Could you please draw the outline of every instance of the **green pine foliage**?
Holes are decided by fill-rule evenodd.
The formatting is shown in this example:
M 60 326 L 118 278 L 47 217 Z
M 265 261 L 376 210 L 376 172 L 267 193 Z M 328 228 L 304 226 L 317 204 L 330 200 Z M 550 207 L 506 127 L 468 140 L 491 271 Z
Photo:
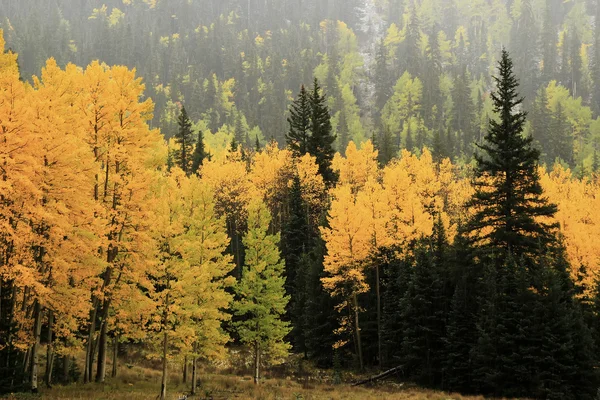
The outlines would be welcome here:
M 175 136 L 175 142 L 178 147 L 174 149 L 173 158 L 174 164 L 181 168 L 188 176 L 192 173 L 194 145 L 195 142 L 193 130 L 191 121 L 184 106 L 182 106 L 177 122 L 178 122 L 178 130 Z
M 234 324 L 241 341 L 251 347 L 255 356 L 255 367 L 258 372 L 263 358 L 271 362 L 277 362 L 287 355 L 290 347 L 285 338 L 290 330 L 289 323 L 282 319 L 290 297 L 285 294 L 284 264 L 281 260 L 278 247 L 279 235 L 270 235 L 268 232 L 271 216 L 265 205 L 260 201 L 255 201 L 250 205 L 248 219 L 248 232 L 242 240 L 245 248 L 245 262 L 241 279 L 235 289 L 238 299 L 233 305 L 234 314 L 242 319 Z M 256 383 L 258 383 L 259 376 L 255 376 Z
M 476 192 L 470 204 L 476 211 L 474 218 L 470 222 L 468 229 L 477 231 L 490 227 L 489 232 L 476 237 L 478 245 L 500 250 L 506 255 L 511 254 L 518 259 L 522 256 L 535 255 L 543 247 L 553 242 L 556 225 L 538 221 L 540 217 L 552 217 L 556 211 L 556 206 L 548 203 L 543 195 L 537 171 L 539 156 L 539 151 L 532 146 L 533 138 L 523 136 L 526 113 L 518 109 L 522 101 L 517 92 L 518 82 L 513 72 L 513 63 L 505 49 L 499 64 L 499 75 L 495 78 L 497 90 L 492 96 L 495 111 L 498 115 L 499 121 L 491 119 L 489 130 L 483 143 L 477 145 L 481 151 L 476 157 L 478 167 L 476 171 Z

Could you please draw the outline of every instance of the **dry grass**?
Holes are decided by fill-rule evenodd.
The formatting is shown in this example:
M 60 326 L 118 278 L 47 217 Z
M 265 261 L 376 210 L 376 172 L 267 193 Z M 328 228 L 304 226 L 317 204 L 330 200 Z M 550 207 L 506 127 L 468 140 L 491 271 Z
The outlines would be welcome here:
M 216 374 L 204 374 L 199 377 L 201 381 L 197 396 L 188 398 L 201 400 L 248 399 L 273 400 L 376 400 L 384 399 L 395 400 L 482 400 L 484 397 L 467 397 L 405 387 L 391 383 L 383 383 L 374 387 L 355 387 L 345 384 L 338 385 L 318 384 L 304 385 L 290 379 L 267 379 L 259 386 L 254 385 L 249 376 L 220 375 Z M 57 386 L 51 389 L 43 389 L 41 395 L 17 394 L 3 398 L 14 400 L 40 398 L 50 400 L 60 399 L 69 400 L 99 399 L 106 400 L 156 400 L 160 386 L 160 371 L 134 366 L 130 368 L 122 368 L 118 378 L 110 379 L 104 384 L 75 384 L 67 386 Z M 181 394 L 189 392 L 189 385 L 182 384 L 180 374 L 172 374 L 168 386 L 168 399 L 178 399 Z

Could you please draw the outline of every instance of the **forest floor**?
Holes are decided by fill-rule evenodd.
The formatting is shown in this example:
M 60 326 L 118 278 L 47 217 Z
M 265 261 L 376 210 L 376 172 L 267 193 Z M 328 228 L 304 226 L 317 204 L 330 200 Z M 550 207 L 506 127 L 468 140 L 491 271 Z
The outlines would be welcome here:
M 245 399 L 270 400 L 453 400 L 484 400 L 482 396 L 475 397 L 452 394 L 418 388 L 413 385 L 396 382 L 392 379 L 383 380 L 369 385 L 354 387 L 352 383 L 378 373 L 374 370 L 360 375 L 347 371 L 341 373 L 341 384 L 333 385 L 332 371 L 320 370 L 307 364 L 298 369 L 297 361 L 291 358 L 287 364 L 270 369 L 260 385 L 254 385 L 249 374 L 250 368 L 242 362 L 246 355 L 238 353 L 239 358 L 233 358 L 219 370 L 212 369 L 200 370 L 199 374 L 197 395 L 190 396 L 190 379 L 187 384 L 182 382 L 182 373 L 171 366 L 167 387 L 167 400 L 177 400 L 186 395 L 189 400 L 241 400 Z M 48 400 L 85 400 L 89 399 L 108 400 L 158 400 L 160 389 L 161 375 L 160 364 L 145 361 L 139 356 L 129 354 L 124 359 L 120 359 L 118 376 L 114 378 L 107 378 L 105 383 L 58 385 L 48 388 L 41 382 L 40 395 L 17 393 L 2 397 L 0 399 L 15 400 L 41 399 Z M 78 368 L 83 369 L 83 354 L 78 361 Z M 112 362 L 108 359 L 107 371 L 111 371 Z M 42 351 L 41 364 L 45 363 Z M 40 371 L 46 367 L 42 365 Z
M 384 399 L 395 400 L 482 400 L 484 397 L 471 397 L 406 387 L 401 384 L 384 382 L 368 387 L 353 387 L 349 384 L 341 384 L 337 385 L 313 383 L 299 383 L 290 379 L 266 379 L 256 387 L 252 382 L 250 376 L 242 376 L 215 374 L 201 374 L 200 379 L 200 387 L 196 396 L 189 396 L 189 384 L 185 385 L 181 383 L 181 376 L 170 376 L 170 383 L 167 390 L 167 399 L 179 400 L 183 394 L 188 394 L 188 399 L 206 400 L 247 399 L 274 400 L 279 399 L 284 400 L 376 400 Z M 74 384 L 66 386 L 55 386 L 51 389 L 42 388 L 40 395 L 24 394 L 14 394 L 1 398 L 10 400 L 43 399 L 51 400 L 58 399 L 80 400 L 87 399 L 118 400 L 153 400 L 158 399 L 160 384 L 160 371 L 133 366 L 122 370 L 117 378 L 108 378 L 104 384 Z

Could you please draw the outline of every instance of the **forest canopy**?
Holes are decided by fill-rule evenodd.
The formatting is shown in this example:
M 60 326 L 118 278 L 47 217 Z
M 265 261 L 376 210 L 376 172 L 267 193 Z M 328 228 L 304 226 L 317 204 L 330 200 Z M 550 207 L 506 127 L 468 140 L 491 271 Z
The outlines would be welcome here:
M 593 399 L 600 384 L 597 368 L 600 363 L 600 217 L 596 211 L 600 197 L 600 2 L 596 0 L 452 0 L 206 1 L 192 0 L 86 0 L 76 7 L 68 0 L 3 2 L 0 13 L 0 393 L 39 389 L 42 373 L 45 384 L 102 381 L 117 374 L 118 348 L 129 348 L 162 365 L 161 399 L 167 398 L 168 370 L 178 364 L 191 369 L 191 393 L 196 393 L 199 367 L 226 360 L 232 349 L 246 348 L 255 384 L 275 365 L 288 362 L 293 353 L 321 368 L 377 369 L 402 368 L 402 378 L 430 388 L 503 397 Z

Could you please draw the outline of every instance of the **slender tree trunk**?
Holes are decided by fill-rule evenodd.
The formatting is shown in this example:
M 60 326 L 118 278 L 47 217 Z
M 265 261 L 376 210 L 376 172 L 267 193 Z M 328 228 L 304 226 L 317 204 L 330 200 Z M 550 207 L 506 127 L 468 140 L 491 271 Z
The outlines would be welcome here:
M 167 373 L 167 361 L 168 339 L 168 333 L 165 326 L 163 342 L 163 355 L 162 376 L 161 387 L 160 400 L 166 400 L 166 395 Z
M 112 366 L 111 377 L 114 378 L 117 376 L 118 353 L 119 339 L 119 335 L 115 335 L 114 339 L 113 340 L 113 362 Z
M 39 352 L 41 328 L 41 318 L 42 310 L 41 306 L 36 299 L 34 307 L 34 324 L 33 328 L 34 338 L 34 343 L 31 350 L 31 368 L 30 381 L 31 389 L 32 393 L 38 393 L 38 381 L 39 359 Z
M 107 320 L 103 319 L 98 339 L 98 355 L 96 376 L 95 381 L 98 383 L 102 383 L 105 381 L 106 371 L 107 341 Z
M 381 315 L 381 307 L 380 284 L 380 279 L 379 266 L 377 263 L 375 267 L 376 273 L 376 286 L 377 308 L 377 322 L 378 344 L 378 361 L 379 369 L 382 369 L 383 360 L 382 357 L 382 338 Z
M 196 356 L 194 356 L 192 362 L 192 385 L 191 394 L 194 395 L 196 394 L 197 376 L 197 360 Z
M 91 382 L 92 378 L 92 371 L 94 360 L 94 336 L 96 328 L 96 320 L 98 309 L 99 301 L 94 298 L 93 307 L 90 313 L 89 329 L 88 336 L 88 341 L 86 347 L 86 359 L 84 373 L 84 383 Z
M 47 354 L 47 358 L 45 374 L 45 382 L 47 387 L 50 388 L 52 381 L 52 376 L 54 360 L 55 357 L 54 354 L 53 329 L 54 315 L 52 311 L 48 311 L 48 337 Z
M 259 368 L 260 364 L 260 348 L 258 343 L 255 343 L 254 367 L 254 382 L 257 386 L 259 384 L 260 372 Z
M 359 313 L 357 297 L 356 293 L 354 293 L 353 298 L 355 326 L 355 330 L 358 350 L 359 365 L 361 371 L 364 369 L 362 349 L 359 322 Z
M 187 356 L 188 355 L 184 356 L 183 374 L 183 382 L 184 384 L 187 383 L 188 367 L 188 361 Z

